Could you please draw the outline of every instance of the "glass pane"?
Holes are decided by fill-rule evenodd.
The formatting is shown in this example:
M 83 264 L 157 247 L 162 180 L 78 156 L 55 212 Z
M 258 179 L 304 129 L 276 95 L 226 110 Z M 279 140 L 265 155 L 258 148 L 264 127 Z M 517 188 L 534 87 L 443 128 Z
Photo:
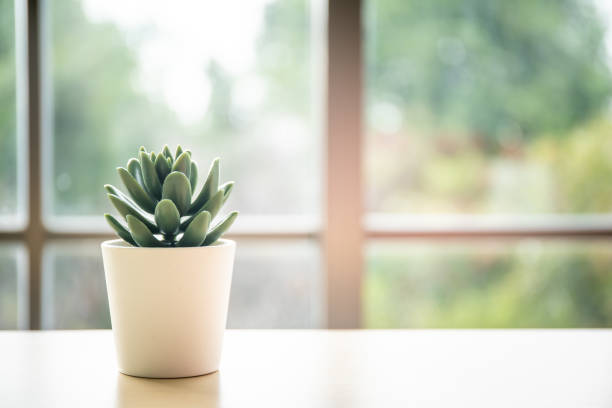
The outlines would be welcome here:
M 228 323 L 228 328 L 320 328 L 324 326 L 324 306 L 325 296 L 319 247 L 316 242 L 306 240 L 290 241 L 271 241 L 239 240 L 232 286 Z
M 607 0 L 570 0 L 566 1 L 530 0 L 511 1 L 499 0 L 431 0 L 368 0 L 366 6 L 367 207 L 373 212 L 531 214 L 608 213 L 612 207 L 612 136 L 612 116 L 609 109 L 612 92 L 611 47 L 612 14 Z
M 367 271 L 364 284 L 364 317 L 366 328 L 466 328 L 605 327 L 612 327 L 612 240 L 573 241 L 557 240 L 475 240 L 460 241 L 379 241 L 370 243 L 367 250 Z
M 120 184 L 114 168 L 125 165 L 141 144 L 158 151 L 165 142 L 173 148 L 179 143 L 190 148 L 205 176 L 211 161 L 217 155 L 222 157 L 222 179 L 239 181 L 228 208 L 240 208 L 243 214 L 277 214 L 312 215 L 318 211 L 320 162 L 318 127 L 320 82 L 313 79 L 322 67 L 311 41 L 311 15 L 308 0 L 274 1 L 269 0 L 209 2 L 187 1 L 178 6 L 166 1 L 137 0 L 127 7 L 123 1 L 93 0 L 63 0 L 45 3 L 49 31 L 45 37 L 45 83 L 53 98 L 46 105 L 46 134 L 52 141 L 46 208 L 50 215 L 97 215 L 109 209 L 101 187 L 106 183 Z
M 315 242 L 307 240 L 285 241 L 239 240 L 236 256 L 228 320 L 228 328 L 313 328 L 322 327 L 324 314 L 322 307 L 324 299 L 319 249 Z M 42 328 L 49 329 L 111 328 L 104 274 L 99 245 L 99 241 L 86 241 L 81 243 L 68 242 L 51 244 L 45 249 L 42 289 Z
M 7 244 L 0 244 L 0 330 L 7 329 L 26 329 L 28 325 L 28 310 L 27 306 L 28 288 L 25 270 L 25 252 L 22 246 Z
M 111 328 L 104 273 L 100 251 L 99 242 L 95 241 L 71 242 L 51 244 L 46 247 L 44 253 L 42 277 L 41 325 L 42 329 L 107 329 Z
M 22 191 L 18 190 L 17 153 L 18 127 L 19 120 L 24 113 L 21 103 L 21 96 L 25 91 L 22 75 L 25 71 L 18 69 L 19 58 L 18 49 L 19 44 L 19 52 L 23 52 L 21 42 L 22 38 L 17 36 L 16 12 L 13 0 L 0 0 L 0 192 L 0 229 L 20 227 L 23 222 L 21 210 L 21 197 Z

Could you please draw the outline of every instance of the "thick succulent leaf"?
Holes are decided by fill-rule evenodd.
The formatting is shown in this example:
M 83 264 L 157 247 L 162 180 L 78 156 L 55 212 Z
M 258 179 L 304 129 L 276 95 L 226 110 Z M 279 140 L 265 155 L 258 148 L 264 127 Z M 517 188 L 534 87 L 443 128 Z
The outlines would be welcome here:
M 198 213 L 205 203 L 218 191 L 219 175 L 219 158 L 216 158 L 212 163 L 205 183 L 196 199 L 192 202 L 189 212 L 191 214 Z
M 219 190 L 196 214 L 192 215 L 182 222 L 179 229 L 184 230 L 189 225 L 196 216 L 203 211 L 209 212 L 211 214 L 211 218 L 214 219 L 217 214 L 222 207 L 223 203 L 223 191 Z
M 230 195 L 231 191 L 232 191 L 234 186 L 234 182 L 232 181 L 225 183 L 219 187 L 219 190 L 222 190 L 224 194 L 223 197 L 223 204 L 226 202 Z
M 183 173 L 189 178 L 190 176 L 191 165 L 191 160 L 189 156 L 186 152 L 184 152 L 177 158 L 172 167 L 172 171 L 179 171 Z
M 166 158 L 168 166 L 170 167 L 168 168 L 171 168 L 173 163 L 173 159 L 171 158 Z
M 195 161 L 191 161 L 190 168 L 190 173 L 189 178 L 192 190 L 192 192 L 196 190 L 195 189 L 197 184 L 198 174 L 198 169 L 197 164 Z
M 213 219 L 217 215 L 223 204 L 223 198 L 224 194 L 222 190 L 218 190 L 211 198 L 201 209 L 201 211 L 206 211 L 210 212 Z
M 160 183 L 164 184 L 163 183 L 163 182 L 167 176 L 171 171 L 171 169 L 169 165 L 164 156 L 160 154 L 161 155 L 158 155 L 155 162 L 155 166 Z
M 147 227 L 147 226 L 134 216 L 128 215 L 127 220 L 129 229 L 134 240 L 139 246 L 144 247 L 159 247 L 164 246 L 153 234 Z
M 165 145 L 162 151 L 163 156 L 166 158 L 171 160 L 172 162 L 173 157 L 171 152 L 168 146 L 169 145 Z
M 152 214 L 155 210 L 156 200 L 149 195 L 138 183 L 134 177 L 124 168 L 120 168 L 117 169 L 120 177 L 127 189 L 134 202 L 144 209 L 146 211 Z
M 150 229 L 156 233 L 158 232 L 158 228 L 151 221 L 147 219 L 147 216 L 131 203 L 125 200 L 118 196 L 112 194 L 108 194 L 108 198 L 119 213 L 123 217 L 127 220 L 127 216 L 131 215 L 137 218 L 142 222 Z
M 145 152 L 146 154 L 146 148 L 144 146 L 140 146 L 139 151 L 140 152 Z
M 202 245 L 203 246 L 211 245 L 219 239 L 222 235 L 224 233 L 229 229 L 237 217 L 238 215 L 238 211 L 233 211 L 224 219 L 211 230 L 207 235 Z
M 135 178 L 139 185 L 140 184 L 146 191 L 146 187 L 144 181 L 142 170 L 140 163 L 137 159 L 133 158 L 132 158 L 128 161 L 127 165 L 127 169 L 130 174 Z
M 145 185 L 147 189 L 155 198 L 159 200 L 161 196 L 162 185 L 159 179 L 154 163 L 148 155 L 143 152 L 139 153 L 142 170 L 142 173 Z
M 179 156 L 183 153 L 183 150 L 181 146 L 179 145 L 177 145 L 177 147 L 175 155 L 175 160 L 177 160 Z
M 156 159 L 156 154 L 155 152 L 151 152 L 150 155 L 150 160 L 154 163 Z
M 182 247 L 187 247 L 200 246 L 205 240 L 209 225 L 211 220 L 211 214 L 205 211 L 200 213 L 199 213 L 189 225 L 185 231 L 181 239 L 178 241 L 177 246 Z
M 180 215 L 178 210 L 172 201 L 168 199 L 162 199 L 157 205 L 155 211 L 155 220 L 158 227 L 162 233 L 169 235 L 174 235 L 179 231 Z
M 120 190 L 114 186 L 109 184 L 104 185 L 104 187 L 108 193 L 115 195 L 119 197 L 128 203 L 137 208 L 137 204 L 134 203 L 129 196 L 125 194 Z
M 186 214 L 190 206 L 191 194 L 191 187 L 188 178 L 181 172 L 171 172 L 165 179 L 162 189 L 162 198 L 172 200 L 178 209 L 181 216 Z
M 189 156 L 191 159 L 192 154 L 193 153 L 189 150 L 185 150 L 185 151 Z
M 109 225 L 115 230 L 119 237 L 130 244 L 134 246 L 138 246 L 132 237 L 129 231 L 118 221 L 110 214 L 106 213 L 104 216 Z

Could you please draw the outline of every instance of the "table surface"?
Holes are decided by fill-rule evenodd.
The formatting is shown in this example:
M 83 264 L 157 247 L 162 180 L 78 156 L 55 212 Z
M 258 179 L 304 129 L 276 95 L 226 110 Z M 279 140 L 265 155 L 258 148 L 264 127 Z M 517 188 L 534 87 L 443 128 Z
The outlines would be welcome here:
M 227 330 L 221 368 L 217 373 L 185 379 L 159 380 L 136 378 L 117 373 L 111 331 L 0 332 L 0 407 L 275 407 L 527 407 L 612 407 L 612 330 L 415 330 L 359 331 Z

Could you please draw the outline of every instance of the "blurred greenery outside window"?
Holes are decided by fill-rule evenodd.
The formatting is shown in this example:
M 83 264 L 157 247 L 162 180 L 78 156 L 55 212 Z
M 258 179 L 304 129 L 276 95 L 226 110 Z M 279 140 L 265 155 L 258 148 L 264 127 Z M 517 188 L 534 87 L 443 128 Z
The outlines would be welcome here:
M 365 144 L 366 206 L 373 219 L 388 219 L 391 225 L 399 220 L 390 215 L 412 215 L 406 225 L 459 220 L 470 229 L 482 219 L 499 221 L 512 228 L 519 220 L 528 232 L 544 220 L 576 226 L 590 219 L 593 226 L 609 225 L 612 208 L 612 126 L 610 99 L 612 92 L 612 9 L 606 0 L 522 0 L 514 1 L 494 0 L 370 0 L 365 2 Z M 363 297 L 365 327 L 612 327 L 612 266 L 609 261 L 612 247 L 608 241 L 510 240 L 483 238 L 480 242 L 414 241 L 370 241 L 367 245 Z
M 367 214 L 480 216 L 487 215 L 576 217 L 609 214 L 612 205 L 612 152 L 610 7 L 603 0 L 431 0 L 363 0 L 364 51 L 364 183 Z M 195 1 L 182 8 L 163 2 L 130 2 L 94 0 L 41 0 L 44 164 L 44 221 L 51 227 L 103 228 L 101 213 L 110 210 L 101 187 L 104 183 L 120 184 L 113 168 L 123 164 L 142 145 L 158 150 L 164 142 L 191 147 L 203 173 L 214 156 L 222 156 L 222 178 L 239 181 L 227 208 L 238 208 L 244 216 L 284 216 L 317 224 L 321 202 L 321 109 L 324 80 L 310 1 L 304 0 L 202 3 Z M 362 300 L 364 327 L 612 327 L 612 282 L 608 241 L 522 240 L 483 246 L 469 242 L 382 240 L 366 242 Z M 323 286 L 321 279 L 317 242 L 283 243 L 295 259 L 273 259 L 265 240 L 247 243 L 244 259 L 237 261 L 236 299 L 230 307 L 230 327 L 289 327 L 322 327 Z M 46 247 L 42 276 L 43 328 L 109 327 L 101 266 L 93 243 L 81 252 L 68 244 Z M 13 0 L 0 0 L 0 186 L 10 194 L 0 195 L 0 218 L 23 210 L 17 200 L 17 137 L 16 53 Z M 17 264 L 12 254 L 0 258 L 0 305 L 16 304 Z M 0 316 L 11 327 L 11 314 Z M 284 317 L 274 312 L 288 307 Z

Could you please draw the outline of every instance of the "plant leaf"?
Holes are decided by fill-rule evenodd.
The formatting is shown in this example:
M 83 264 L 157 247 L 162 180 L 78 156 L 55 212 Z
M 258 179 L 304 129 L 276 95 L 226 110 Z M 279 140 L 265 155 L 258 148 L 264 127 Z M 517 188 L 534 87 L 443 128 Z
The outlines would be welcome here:
M 189 156 L 186 152 L 183 152 L 176 160 L 173 165 L 172 167 L 172 171 L 179 171 L 183 173 L 189 178 L 190 176 L 191 165 L 191 160 Z
M 110 214 L 106 213 L 104 216 L 109 225 L 113 228 L 120 238 L 121 238 L 125 241 L 134 246 L 138 246 L 139 245 L 135 242 L 130 233 L 125 227 Z
M 195 161 L 191 161 L 190 168 L 190 173 L 189 178 L 192 190 L 192 192 L 196 190 L 195 189 L 197 184 L 198 174 L 198 169 L 197 164 Z
M 117 210 L 119 214 L 127 220 L 127 215 L 131 215 L 137 218 L 147 226 L 151 230 L 156 233 L 159 232 L 157 226 L 150 221 L 137 207 L 135 207 L 130 203 L 124 200 L 120 197 L 112 194 L 108 194 L 108 197 L 113 205 Z
M 212 163 L 205 183 L 196 199 L 193 202 L 189 210 L 189 213 L 192 214 L 199 212 L 203 205 L 210 200 L 214 193 L 218 192 L 219 174 L 219 158 L 216 158 Z
M 171 171 L 171 168 L 166 159 L 161 153 L 160 155 L 158 155 L 155 162 L 155 166 L 160 183 L 164 184 L 163 183 L 163 182 L 167 176 Z
M 134 207 L 138 207 L 137 206 L 130 197 L 114 186 L 109 184 L 105 184 L 107 185 L 104 185 L 105 190 L 109 193 L 117 196 L 128 203 Z
M 154 163 L 148 155 L 143 152 L 139 154 L 140 158 L 140 162 L 142 169 L 142 173 L 145 185 L 147 189 L 154 198 L 158 200 L 161 198 L 161 194 L 162 186 L 159 179 Z
M 192 215 L 180 224 L 180 229 L 183 230 L 188 226 L 197 215 L 203 211 L 208 211 L 211 215 L 211 219 L 214 219 L 217 214 L 222 207 L 223 203 L 223 191 L 219 190 L 196 214 Z
M 178 241 L 177 246 L 182 247 L 187 247 L 200 246 L 204 242 L 206 235 L 211 219 L 210 213 L 203 211 L 197 215 L 187 228 L 181 239 Z
M 164 148 L 162 149 L 162 153 L 164 157 L 171 160 L 172 161 L 173 159 L 172 154 L 168 146 L 169 145 L 164 145 Z M 170 165 L 171 167 L 171 162 Z
M 175 155 L 175 160 L 177 160 L 179 156 L 183 153 L 183 150 L 181 146 L 179 145 L 177 145 L 177 147 Z
M 178 209 L 181 216 L 186 214 L 189 209 L 191 197 L 191 188 L 190 183 L 186 176 L 181 172 L 175 172 L 170 173 L 165 180 L 162 189 L 162 198 L 172 200 Z
M 140 163 L 137 159 L 133 158 L 132 158 L 128 161 L 127 165 L 127 169 L 130 174 L 134 177 L 140 186 L 144 188 L 146 192 L 146 187 L 144 181 L 142 170 Z
M 180 217 L 179 212 L 174 203 L 168 199 L 162 199 L 157 205 L 155 211 L 155 220 L 158 227 L 162 233 L 169 235 L 174 235 L 179 231 Z
M 137 204 L 141 207 L 146 211 L 152 214 L 155 208 L 156 202 L 138 183 L 134 177 L 124 168 L 119 167 L 117 170 L 121 179 L 133 200 Z
M 229 214 L 218 224 L 208 233 L 202 245 L 203 246 L 211 245 L 219 239 L 222 235 L 224 233 L 229 229 L 237 217 L 239 212 L 234 211 Z
M 159 247 L 164 246 L 142 222 L 138 219 L 131 215 L 127 215 L 127 221 L 129 229 L 134 240 L 139 246 L 144 247 Z
M 226 182 L 218 188 L 224 192 L 223 199 L 223 204 L 225 204 L 225 203 L 229 197 L 231 192 L 232 191 L 234 186 L 234 182 L 233 181 L 227 182 Z

